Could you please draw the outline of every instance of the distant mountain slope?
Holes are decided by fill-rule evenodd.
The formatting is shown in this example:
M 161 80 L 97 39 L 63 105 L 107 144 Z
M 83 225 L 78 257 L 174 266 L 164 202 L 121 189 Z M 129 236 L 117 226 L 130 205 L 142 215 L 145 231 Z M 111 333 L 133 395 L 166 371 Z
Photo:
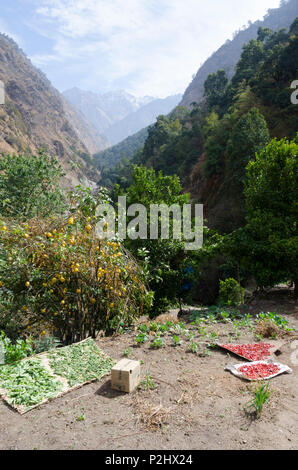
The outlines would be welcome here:
M 72 126 L 75 130 L 79 138 L 83 142 L 87 149 L 90 154 L 93 154 L 97 152 L 101 151 L 110 146 L 110 144 L 105 136 L 104 136 L 88 121 L 83 113 L 77 109 L 62 95 L 59 95 L 64 103 L 64 110 L 66 115 Z
M 132 136 L 140 130 L 152 124 L 159 115 L 167 114 L 176 107 L 181 99 L 181 95 L 176 95 L 170 96 L 164 99 L 156 99 L 141 107 L 136 111 L 130 114 L 123 119 L 117 122 L 107 129 L 105 133 L 109 141 L 114 145 L 122 141 L 128 136 Z
M 197 73 L 195 77 L 184 93 L 181 105 L 189 107 L 194 102 L 198 103 L 202 100 L 204 93 L 204 84 L 209 74 L 217 71 L 222 68 L 227 72 L 228 78 L 232 78 L 235 67 L 240 57 L 242 51 L 243 45 L 251 40 L 256 38 L 259 27 L 269 28 L 276 31 L 282 28 L 288 29 L 298 14 L 298 0 L 291 0 L 283 4 L 279 9 L 270 9 L 265 17 L 263 21 L 258 21 L 252 24 L 246 29 L 239 32 L 232 41 L 229 40 L 204 63 Z
M 123 119 L 128 115 L 136 111 L 142 106 L 155 99 L 149 96 L 139 99 L 128 93 L 122 90 L 110 92 L 103 94 L 96 93 L 89 91 L 82 90 L 76 87 L 73 88 L 62 93 L 67 99 L 76 109 L 80 110 L 100 133 L 105 133 L 106 130 L 115 123 Z
M 119 163 L 123 159 L 131 160 L 131 159 L 135 154 L 144 144 L 147 138 L 148 134 L 148 128 L 144 128 L 135 134 L 128 137 L 124 140 L 118 144 L 98 153 L 94 154 L 94 159 L 98 168 L 109 168 Z
M 65 184 L 69 186 L 76 184 L 81 180 L 87 178 L 96 179 L 97 175 L 88 149 L 101 148 L 105 145 L 94 129 L 91 129 L 86 121 L 82 121 L 77 113 L 51 84 L 44 74 L 34 67 L 30 61 L 14 41 L 5 35 L 0 34 L 0 78 L 5 84 L 5 104 L 0 106 L 0 152 L 12 153 L 17 152 L 27 153 L 31 152 L 36 153 L 41 147 L 46 148 L 48 152 L 58 157 L 66 172 Z

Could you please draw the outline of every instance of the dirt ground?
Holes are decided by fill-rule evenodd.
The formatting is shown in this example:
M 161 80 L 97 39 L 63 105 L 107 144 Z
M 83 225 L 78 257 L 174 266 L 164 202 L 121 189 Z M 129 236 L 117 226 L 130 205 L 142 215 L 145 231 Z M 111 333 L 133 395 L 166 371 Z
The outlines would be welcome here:
M 112 338 L 100 338 L 97 345 L 116 360 L 121 359 L 125 349 L 132 348 L 129 358 L 144 361 L 141 367 L 143 380 L 147 370 L 156 386 L 155 390 L 146 390 L 144 385 L 132 394 L 125 394 L 111 390 L 109 377 L 81 388 L 21 416 L 4 403 L 0 401 L 0 449 L 105 449 L 109 450 L 134 449 L 166 450 L 221 449 L 298 449 L 298 346 L 294 342 L 298 338 L 286 336 L 278 360 L 292 368 L 294 373 L 281 375 L 272 380 L 272 393 L 269 403 L 265 405 L 263 413 L 258 421 L 245 413 L 245 405 L 252 397 L 251 385 L 223 369 L 230 362 L 238 363 L 238 359 L 214 348 L 209 351 L 204 343 L 197 354 L 188 352 L 188 342 L 181 337 L 184 343 L 176 348 L 172 346 L 170 337 L 165 337 L 166 346 L 157 350 L 150 350 L 148 342 L 137 348 L 135 340 L 136 332 L 132 331 Z M 286 316 L 292 326 L 298 327 L 298 306 L 284 290 L 253 301 L 243 312 L 253 314 L 263 311 L 275 312 Z M 230 324 L 219 323 L 207 326 L 207 337 L 197 336 L 194 341 L 208 341 L 211 333 L 219 333 L 219 339 L 228 343 L 232 336 L 234 342 L 255 342 L 254 333 L 248 328 L 241 328 L 239 337 L 235 337 L 235 331 Z

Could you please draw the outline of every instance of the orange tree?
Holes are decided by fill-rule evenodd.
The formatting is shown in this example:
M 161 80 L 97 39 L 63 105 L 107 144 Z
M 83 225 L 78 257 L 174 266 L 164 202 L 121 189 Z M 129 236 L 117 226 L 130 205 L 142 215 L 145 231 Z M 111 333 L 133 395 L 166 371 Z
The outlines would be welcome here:
M 53 333 L 66 343 L 71 343 L 95 335 L 98 330 L 117 330 L 122 323 L 128 324 L 143 311 L 143 306 L 150 302 L 151 294 L 146 291 L 141 270 L 128 252 L 117 241 L 99 240 L 95 232 L 95 225 L 98 220 L 95 214 L 97 200 L 91 195 L 90 191 L 80 188 L 72 196 L 68 213 L 63 217 L 56 217 L 44 221 L 36 219 L 21 223 L 5 220 L 0 221 L 0 327 L 12 336 L 25 330 L 41 334 Z

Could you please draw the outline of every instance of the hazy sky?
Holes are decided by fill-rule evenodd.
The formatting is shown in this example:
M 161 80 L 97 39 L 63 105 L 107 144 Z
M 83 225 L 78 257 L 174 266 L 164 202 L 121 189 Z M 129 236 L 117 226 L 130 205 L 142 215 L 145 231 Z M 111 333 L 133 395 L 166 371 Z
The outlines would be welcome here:
M 54 85 L 61 91 L 74 86 L 98 92 L 103 92 L 119 89 L 124 89 L 138 96 L 149 95 L 162 97 L 184 91 L 201 64 L 237 30 L 250 21 L 261 20 L 269 8 L 279 7 L 280 0 L 92 0 L 0 0 L 0 31 L 12 36 L 36 65 L 45 72 Z

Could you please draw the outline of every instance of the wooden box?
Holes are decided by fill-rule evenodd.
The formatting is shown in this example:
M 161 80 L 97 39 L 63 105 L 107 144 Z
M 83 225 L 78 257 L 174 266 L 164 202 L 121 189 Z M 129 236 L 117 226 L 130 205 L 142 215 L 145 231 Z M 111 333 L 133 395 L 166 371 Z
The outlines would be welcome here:
M 130 393 L 136 389 L 140 382 L 140 362 L 128 359 L 122 359 L 112 368 L 111 373 L 111 383 L 112 389 L 118 390 L 124 392 Z

